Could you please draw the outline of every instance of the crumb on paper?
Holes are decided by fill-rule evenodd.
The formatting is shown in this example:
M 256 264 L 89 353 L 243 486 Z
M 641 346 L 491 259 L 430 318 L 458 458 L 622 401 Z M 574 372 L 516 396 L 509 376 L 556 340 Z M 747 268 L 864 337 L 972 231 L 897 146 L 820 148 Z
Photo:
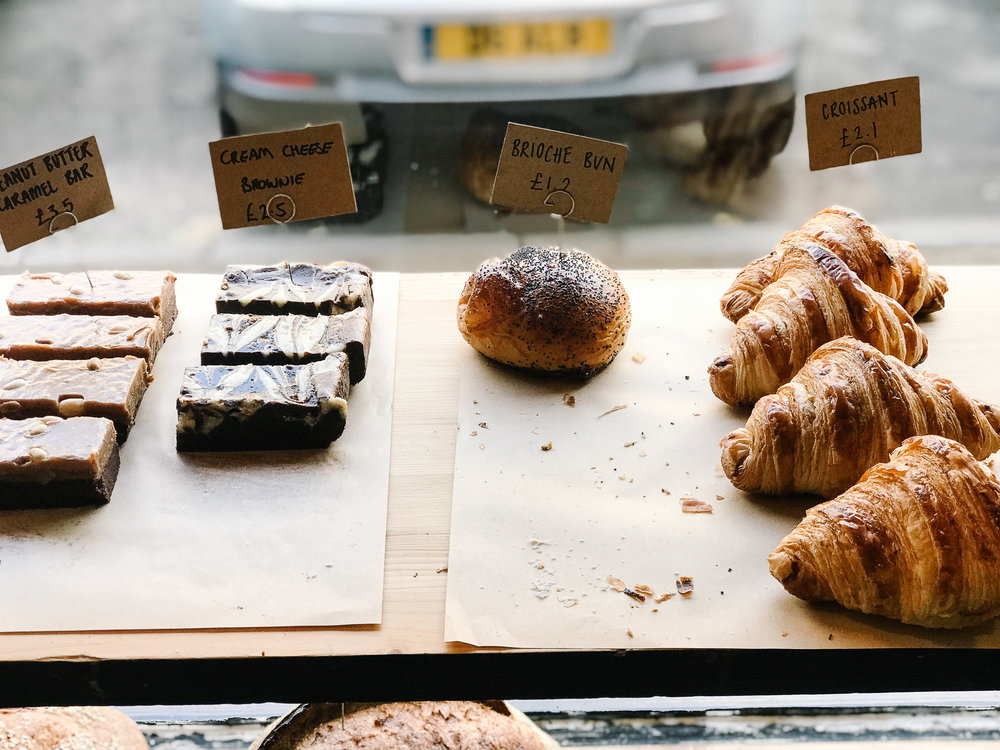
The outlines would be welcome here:
M 640 365 L 646 361 L 646 356 L 641 352 L 637 352 L 632 355 L 632 360 Z
M 716 494 L 716 496 L 715 496 L 717 501 L 723 501 L 724 499 L 724 497 L 722 495 Z
M 631 598 L 641 603 L 645 603 L 647 597 L 633 590 L 626 587 L 622 593 Z
M 640 451 L 638 455 L 642 458 L 647 457 L 647 455 L 648 455 L 646 451 Z
M 628 637 L 630 638 L 634 638 L 634 635 L 631 629 L 627 627 L 626 632 Z
M 834 636 L 831 632 L 828 636 L 828 640 L 831 641 L 834 639 Z
M 701 513 L 713 513 L 713 505 L 692 497 L 682 497 L 680 500 L 682 512 L 694 514 Z
M 655 597 L 654 601 L 657 603 L 661 603 L 667 601 L 674 595 L 670 593 L 663 593 Z
M 669 490 L 662 488 L 661 489 L 661 493 L 665 494 L 666 495 L 671 495 L 671 493 Z
M 789 633 L 789 631 L 782 631 L 781 636 L 782 638 L 788 637 Z
M 541 446 L 541 450 L 544 451 L 548 451 L 552 450 L 552 442 L 550 441 L 545 444 Z
M 630 448 L 636 445 L 636 441 L 631 441 L 624 444 L 625 449 L 626 448 Z
M 485 450 L 485 445 L 482 443 L 481 442 L 478 446 L 479 449 L 481 450 Z
M 636 592 L 648 597 L 652 597 L 655 593 L 653 589 L 649 586 L 645 584 L 639 584 L 634 586 L 634 589 Z
M 545 563 L 541 560 L 536 560 L 535 559 L 534 564 L 537 569 L 545 569 Z
M 598 416 L 598 419 L 618 411 L 626 409 L 628 405 L 626 404 L 621 404 L 612 407 Z
M 689 597 L 693 591 L 693 578 L 686 576 L 679 576 L 676 581 L 676 587 L 679 594 L 684 597 Z
M 487 427 L 487 423 L 485 421 L 483 422 L 478 423 L 478 426 L 482 429 L 490 429 Z
M 571 407 L 575 407 L 576 403 L 575 396 L 567 393 L 563 395 L 563 402 L 565 406 Z
M 448 567 L 442 567 L 444 568 L 440 568 L 435 571 L 438 574 L 447 573 L 448 571 Z
M 477 430 L 473 430 L 470 434 L 471 438 L 472 437 L 478 436 L 478 432 Z
M 609 574 L 606 579 L 607 582 L 610 587 L 617 592 L 621 593 L 625 591 L 626 587 L 625 583 L 621 579 Z

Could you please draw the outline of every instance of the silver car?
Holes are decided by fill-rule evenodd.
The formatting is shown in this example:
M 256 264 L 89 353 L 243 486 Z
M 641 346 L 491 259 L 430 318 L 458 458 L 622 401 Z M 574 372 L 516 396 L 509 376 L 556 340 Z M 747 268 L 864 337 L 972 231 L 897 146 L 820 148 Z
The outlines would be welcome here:
M 567 113 L 565 102 L 587 102 L 626 113 L 639 138 L 658 147 L 663 159 L 683 162 L 706 200 L 725 198 L 735 170 L 739 179 L 759 174 L 787 140 L 793 113 L 792 74 L 796 64 L 804 14 L 800 0 L 505 0 L 502 4 L 477 4 L 455 0 L 370 0 L 363 4 L 341 0 L 205 0 L 208 31 L 220 73 L 220 117 L 224 134 L 266 131 L 325 121 L 341 120 L 355 156 L 383 136 L 379 110 L 396 105 L 454 105 L 446 121 L 470 120 L 482 106 L 499 107 L 501 112 L 524 120 L 543 110 Z M 691 139 L 692 122 L 701 134 Z

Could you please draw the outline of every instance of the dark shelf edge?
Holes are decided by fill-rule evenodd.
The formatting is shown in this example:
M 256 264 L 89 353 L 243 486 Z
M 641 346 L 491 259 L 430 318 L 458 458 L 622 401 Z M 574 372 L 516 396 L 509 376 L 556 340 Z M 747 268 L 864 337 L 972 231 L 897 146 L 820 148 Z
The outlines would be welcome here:
M 710 650 L 535 652 L 531 651 L 375 656 L 275 657 L 212 659 L 0 662 L 0 706 L 77 705 L 123 705 L 459 699 L 523 699 L 705 695 L 832 694 L 868 692 L 953 691 L 997 690 L 1000 686 L 1000 649 L 769 650 Z

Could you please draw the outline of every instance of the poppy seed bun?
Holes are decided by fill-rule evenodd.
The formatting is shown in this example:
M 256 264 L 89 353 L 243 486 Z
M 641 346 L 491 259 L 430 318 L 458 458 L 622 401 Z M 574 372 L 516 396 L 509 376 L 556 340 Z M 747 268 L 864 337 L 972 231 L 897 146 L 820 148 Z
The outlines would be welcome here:
M 251 746 L 251 750 L 558 750 L 558 745 L 523 716 L 501 702 L 438 701 L 373 704 L 306 704 L 297 708 L 269 728 L 266 734 Z
M 487 357 L 511 366 L 542 372 L 590 377 L 607 366 L 624 347 L 631 320 L 629 297 L 614 271 L 582 251 L 527 246 L 519 249 L 506 258 L 484 262 L 466 282 L 458 304 L 457 319 L 459 331 L 472 347 Z

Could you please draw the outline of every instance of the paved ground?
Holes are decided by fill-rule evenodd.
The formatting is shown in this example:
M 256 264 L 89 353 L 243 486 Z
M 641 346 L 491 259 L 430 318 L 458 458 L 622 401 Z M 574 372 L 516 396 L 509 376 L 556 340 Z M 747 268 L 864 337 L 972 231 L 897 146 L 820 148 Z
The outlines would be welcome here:
M 618 266 L 732 265 L 769 248 L 776 238 L 823 205 L 834 202 L 855 206 L 885 229 L 917 241 L 937 262 L 993 260 L 1000 202 L 1000 140 L 994 137 L 1000 115 L 1000 12 L 993 0 L 843 0 L 835 5 L 815 0 L 810 3 L 808 38 L 798 77 L 799 105 L 791 142 L 764 176 L 726 210 L 699 204 L 681 191 L 677 176 L 668 174 L 641 192 L 650 203 L 643 223 L 570 229 L 571 240 Z M 152 3 L 139 0 L 0 0 L 0 164 L 8 165 L 91 134 L 98 136 L 117 206 L 114 212 L 0 259 L 0 272 L 27 266 L 141 265 L 215 271 L 231 260 L 349 256 L 390 270 L 468 269 L 490 254 L 505 253 L 522 240 L 551 238 L 553 229 L 543 216 L 498 225 L 489 214 L 467 206 L 444 212 L 452 223 L 439 232 L 403 233 L 404 216 L 428 217 L 419 195 L 395 191 L 383 220 L 364 227 L 321 225 L 221 232 L 206 144 L 217 136 L 213 66 L 206 51 L 198 0 Z M 800 93 L 909 74 L 922 77 L 924 154 L 822 172 L 808 172 Z M 397 168 L 409 162 L 394 143 Z

